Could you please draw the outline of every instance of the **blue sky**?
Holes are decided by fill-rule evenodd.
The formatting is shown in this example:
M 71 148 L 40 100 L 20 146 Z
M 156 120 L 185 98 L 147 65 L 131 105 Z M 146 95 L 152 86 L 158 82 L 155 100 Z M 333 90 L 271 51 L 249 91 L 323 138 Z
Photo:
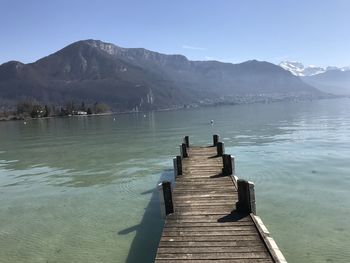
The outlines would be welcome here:
M 174 1 L 158 0 L 137 1 L 131 0 L 118 1 L 90 0 L 21 0 L 0 0 L 0 64 L 13 59 L 28 63 L 54 52 L 73 42 L 83 39 L 98 39 L 125 47 L 141 47 L 168 54 L 182 54 L 193 60 L 203 60 L 212 59 L 236 63 L 251 59 L 265 60 L 275 63 L 285 60 L 297 60 L 307 64 L 345 66 L 350 65 L 350 0 L 299 0 L 279 0 L 233 1 L 178 0 Z

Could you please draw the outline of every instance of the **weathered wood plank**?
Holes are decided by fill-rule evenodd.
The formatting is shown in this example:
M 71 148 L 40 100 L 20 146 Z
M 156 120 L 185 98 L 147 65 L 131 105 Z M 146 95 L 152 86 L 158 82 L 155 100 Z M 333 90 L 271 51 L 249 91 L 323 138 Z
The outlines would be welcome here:
M 197 227 L 212 227 L 233 226 L 254 226 L 256 225 L 252 222 L 248 221 L 226 222 L 220 222 L 222 223 L 216 222 L 186 222 L 173 220 L 171 221 L 167 221 L 167 223 L 165 227 L 174 227 L 172 226 L 179 227 L 184 227 L 182 228 L 190 227 L 188 228 Z
M 235 241 L 162 241 L 159 243 L 159 247 L 229 247 L 233 252 L 236 247 L 255 246 L 260 246 L 262 245 L 260 240 L 237 240 Z
M 177 181 L 176 184 L 179 184 L 184 183 L 182 184 L 191 183 L 200 183 L 204 184 L 207 183 L 211 184 L 222 183 L 228 183 L 227 178 L 228 177 L 212 177 L 208 176 L 207 178 L 203 178 L 199 179 L 200 178 L 183 177 L 183 175 L 182 175 L 177 178 L 181 181 Z
M 222 192 L 217 190 L 211 191 L 207 190 L 203 190 L 203 192 L 193 191 L 184 191 L 176 190 L 178 191 L 173 191 L 174 195 L 179 194 L 178 199 L 184 198 L 184 197 L 188 196 L 196 198 L 197 197 L 211 197 L 222 196 L 227 197 L 225 196 L 234 197 L 235 192 L 233 191 L 227 191 L 226 193 L 222 193 Z
M 233 210 L 232 205 L 227 205 L 225 206 L 221 205 L 219 206 L 206 206 L 208 207 L 202 206 L 177 206 L 175 209 L 176 212 L 180 212 L 184 214 L 185 216 L 185 212 L 198 211 L 198 212 L 203 211 L 207 211 L 209 210 L 217 213 L 218 212 L 225 213 L 225 212 L 229 213 Z
M 174 227 L 176 226 L 170 226 L 167 224 L 164 229 L 164 231 L 173 232 L 177 231 L 182 232 L 204 232 L 202 231 L 209 233 L 212 231 L 218 232 L 219 231 L 223 231 L 227 232 L 232 231 L 255 231 L 256 229 L 257 228 L 253 225 L 243 226 L 225 225 L 227 226 L 222 225 L 198 226 L 184 227 L 180 226 Z
M 175 247 L 177 248 L 171 247 L 159 247 L 158 252 L 158 254 L 170 254 L 174 253 L 178 254 L 185 253 L 183 254 L 192 253 L 201 253 L 205 254 L 212 253 L 229 253 L 234 251 L 235 253 L 240 252 L 263 252 L 267 250 L 263 244 L 258 244 L 260 245 L 253 246 L 249 245 L 249 246 L 234 247 L 234 249 L 231 247 L 224 246 L 220 246 L 196 247 Z
M 215 263 L 213 262 L 218 263 L 269 263 L 274 262 L 270 259 L 209 259 L 193 260 L 184 259 L 186 260 L 180 259 L 156 259 L 155 262 L 158 263 Z
M 166 220 L 166 221 L 173 220 L 181 221 L 200 222 L 240 222 L 238 221 L 245 222 L 253 222 L 250 216 L 236 217 L 235 215 L 231 216 L 223 213 L 224 214 L 212 215 L 204 215 L 190 216 L 179 214 L 173 214 L 168 216 Z
M 215 241 L 215 242 L 230 241 L 257 241 L 261 242 L 261 237 L 257 234 L 251 234 L 253 235 L 232 236 L 228 236 L 222 237 L 221 235 L 217 236 L 162 236 L 160 241 L 167 241 L 171 242 L 188 241 Z
M 165 228 L 163 231 L 163 236 L 172 236 L 170 237 L 183 236 L 181 237 L 189 236 L 193 237 L 194 236 L 222 236 L 220 237 L 227 236 L 240 236 L 249 235 L 253 235 L 257 232 L 254 230 L 239 230 L 215 231 L 215 230 L 195 232 L 190 231 L 169 231 Z
M 237 252 L 215 253 L 192 253 L 180 254 L 175 253 L 173 254 L 167 253 L 169 254 L 157 254 L 156 260 L 157 259 L 240 259 L 244 258 L 251 259 L 260 259 L 271 258 L 269 253 L 266 251 L 262 252 Z
M 212 207 L 222 206 L 223 205 L 227 205 L 231 207 L 231 211 L 234 207 L 234 206 L 232 202 L 225 202 L 227 201 L 220 202 L 216 201 L 208 204 L 207 202 L 186 201 L 189 203 L 178 203 L 177 205 L 175 201 L 175 205 L 179 208 L 186 207 L 193 209 L 200 208 L 204 208 L 209 209 Z

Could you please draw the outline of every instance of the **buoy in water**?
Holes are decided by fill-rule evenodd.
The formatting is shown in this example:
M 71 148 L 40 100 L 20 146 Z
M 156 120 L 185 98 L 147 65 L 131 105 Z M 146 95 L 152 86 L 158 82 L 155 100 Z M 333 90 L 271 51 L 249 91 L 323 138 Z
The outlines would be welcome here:
M 209 122 L 213 125 L 214 124 L 214 120 L 212 120 Z

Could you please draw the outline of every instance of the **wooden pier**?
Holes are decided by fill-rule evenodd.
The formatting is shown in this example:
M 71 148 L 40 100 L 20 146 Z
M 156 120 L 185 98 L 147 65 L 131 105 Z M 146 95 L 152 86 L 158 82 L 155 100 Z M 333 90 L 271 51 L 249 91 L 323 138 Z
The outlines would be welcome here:
M 219 135 L 213 135 L 213 146 L 203 147 L 190 146 L 187 135 L 180 147 L 181 154 L 174 159 L 175 186 L 168 182 L 162 182 L 159 187 L 163 212 L 166 217 L 163 232 L 159 244 L 155 262 L 159 263 L 184 262 L 241 262 L 245 263 L 252 262 L 287 262 L 259 217 L 256 216 L 254 188 L 253 183 L 238 179 L 235 173 L 234 156 L 224 154 L 224 144 L 219 141 Z

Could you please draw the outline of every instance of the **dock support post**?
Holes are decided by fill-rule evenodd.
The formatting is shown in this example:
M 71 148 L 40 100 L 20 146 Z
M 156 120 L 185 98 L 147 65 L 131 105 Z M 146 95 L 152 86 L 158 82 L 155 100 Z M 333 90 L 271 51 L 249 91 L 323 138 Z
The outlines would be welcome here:
M 185 136 L 184 138 L 184 142 L 187 148 L 189 148 L 190 147 L 189 142 L 189 136 Z
M 217 156 L 221 156 L 223 155 L 225 151 L 224 150 L 224 143 L 222 142 L 217 142 Z
M 254 183 L 241 179 L 240 178 L 237 182 L 238 188 L 238 200 L 239 200 L 236 204 L 236 208 L 238 212 L 240 212 L 251 213 L 256 214 L 255 193 L 254 187 Z
M 236 175 L 235 164 L 235 156 L 232 156 L 231 154 L 231 160 L 232 174 L 234 177 Z
M 165 217 L 170 214 L 174 213 L 173 201 L 172 196 L 171 182 L 167 181 L 163 181 L 161 184 L 160 182 L 158 186 L 160 197 L 160 203 L 162 216 Z
M 187 148 L 185 143 L 182 143 L 180 146 L 181 157 L 183 158 L 187 158 L 188 156 Z
M 173 158 L 174 172 L 175 180 L 178 175 L 182 175 L 182 160 L 181 156 L 177 156 Z
M 228 154 L 224 154 L 222 155 L 223 163 L 222 174 L 225 175 L 234 175 L 235 173 L 235 165 L 234 160 L 235 162 L 234 156 Z
M 219 135 L 215 134 L 214 136 L 213 134 L 213 145 L 214 147 L 218 145 L 217 144 L 219 140 Z

